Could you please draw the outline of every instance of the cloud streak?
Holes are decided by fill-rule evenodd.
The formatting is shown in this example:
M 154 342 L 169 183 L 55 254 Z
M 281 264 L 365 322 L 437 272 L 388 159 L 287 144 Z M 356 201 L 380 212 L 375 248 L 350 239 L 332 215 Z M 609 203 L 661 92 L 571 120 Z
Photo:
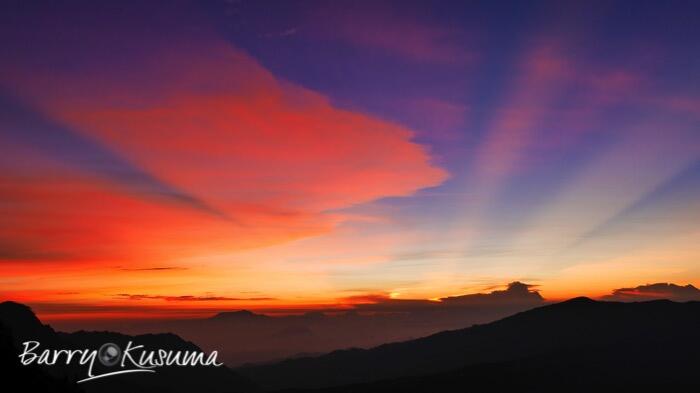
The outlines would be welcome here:
M 175 296 L 157 295 L 133 294 L 128 294 L 122 293 L 115 296 L 120 299 L 133 300 L 163 300 L 171 302 L 196 302 L 200 301 L 204 302 L 213 301 L 265 301 L 276 300 L 275 298 L 269 297 L 257 297 L 243 298 L 219 296 L 204 296 L 182 295 Z
M 31 109 L 25 104 L 20 103 L 18 99 L 0 91 L 0 124 L 2 128 L 2 138 L 10 141 L 29 145 L 43 155 L 54 158 L 81 170 L 110 180 L 131 194 L 141 198 L 160 200 L 165 202 L 190 208 L 225 219 L 229 218 L 223 213 L 208 205 L 203 201 L 159 180 L 151 174 L 134 165 L 111 149 L 99 143 L 47 118 L 39 112 Z

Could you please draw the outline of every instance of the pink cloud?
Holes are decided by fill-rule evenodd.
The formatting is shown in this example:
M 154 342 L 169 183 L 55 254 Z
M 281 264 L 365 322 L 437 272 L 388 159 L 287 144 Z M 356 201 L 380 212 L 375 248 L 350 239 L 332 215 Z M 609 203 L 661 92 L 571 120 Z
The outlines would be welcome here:
M 473 61 L 476 57 L 476 52 L 466 47 L 469 38 L 464 31 L 452 27 L 426 23 L 424 18 L 414 14 L 405 8 L 391 9 L 378 3 L 359 3 L 353 7 L 317 9 L 309 17 L 312 28 L 312 33 L 318 36 L 340 39 L 358 47 L 371 48 L 419 62 L 446 64 L 463 64 Z

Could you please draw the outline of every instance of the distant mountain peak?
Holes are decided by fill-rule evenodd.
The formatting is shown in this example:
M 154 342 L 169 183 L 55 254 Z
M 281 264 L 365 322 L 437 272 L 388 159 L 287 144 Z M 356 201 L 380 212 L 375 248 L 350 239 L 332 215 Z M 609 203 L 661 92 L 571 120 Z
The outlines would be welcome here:
M 322 318 L 326 317 L 326 314 L 324 312 L 318 311 L 309 311 L 305 313 L 304 312 L 303 317 L 308 318 Z
M 579 297 L 572 298 L 563 302 L 560 303 L 562 304 L 593 304 L 598 303 L 598 302 L 588 297 L 583 296 L 579 296 Z
M 267 318 L 267 316 L 261 314 L 257 314 L 249 310 L 239 310 L 235 311 L 231 311 L 221 312 L 213 316 L 211 319 L 216 319 L 237 320 L 242 320 L 254 318 Z

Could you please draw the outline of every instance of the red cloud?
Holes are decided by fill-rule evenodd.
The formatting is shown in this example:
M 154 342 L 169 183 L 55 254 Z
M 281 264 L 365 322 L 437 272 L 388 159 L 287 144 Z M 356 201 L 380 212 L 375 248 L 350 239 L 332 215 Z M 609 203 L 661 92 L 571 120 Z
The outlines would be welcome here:
M 263 246 L 326 232 L 332 228 L 333 220 L 324 212 L 383 197 L 408 195 L 420 188 L 437 185 L 445 179 L 446 172 L 431 165 L 423 147 L 411 141 L 411 130 L 358 113 L 335 108 L 319 93 L 278 80 L 249 56 L 221 42 L 181 44 L 177 47 L 147 44 L 148 50 L 137 50 L 116 69 L 87 66 L 37 73 L 16 63 L 8 67 L 13 78 L 1 81 L 24 93 L 23 98 L 56 120 L 108 148 L 147 173 L 224 213 L 227 219 L 123 193 L 108 179 L 59 166 L 38 156 L 36 165 L 28 165 L 31 176 L 5 171 L 1 190 L 13 203 L 3 205 L 0 244 L 26 244 L 34 253 L 18 259 L 18 250 L 3 251 L 0 260 L 42 260 L 41 255 L 61 255 L 61 259 L 93 261 L 108 260 L 153 261 L 226 250 Z M 21 157 L 28 163 L 32 157 Z

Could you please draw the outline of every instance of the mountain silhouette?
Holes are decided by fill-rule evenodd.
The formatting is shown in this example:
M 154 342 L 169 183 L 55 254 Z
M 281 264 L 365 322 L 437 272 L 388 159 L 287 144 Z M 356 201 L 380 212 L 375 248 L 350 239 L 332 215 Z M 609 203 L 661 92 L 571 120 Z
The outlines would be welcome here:
M 525 311 L 492 323 L 458 330 L 441 332 L 421 339 L 383 345 L 367 350 L 356 349 L 337 351 L 322 356 L 287 360 L 276 364 L 244 367 L 237 369 L 268 390 L 295 388 L 299 390 L 326 387 L 328 392 L 401 391 L 417 392 L 462 391 L 468 387 L 488 391 L 502 391 L 506 388 L 555 389 L 566 391 L 588 388 L 608 390 L 614 386 L 634 386 L 639 388 L 700 385 L 695 375 L 700 364 L 700 302 L 677 303 L 665 300 L 635 303 L 599 302 L 584 297 Z
M 111 332 L 90 332 L 60 333 L 41 323 L 28 306 L 10 302 L 0 303 L 0 359 L 5 383 L 31 391 L 62 392 L 250 392 L 283 389 L 289 392 L 304 392 L 313 389 L 316 393 L 383 392 L 392 391 L 441 393 L 471 391 L 487 392 L 522 391 L 588 392 L 593 391 L 700 391 L 700 381 L 697 377 L 697 368 L 700 363 L 700 341 L 696 338 L 700 327 L 700 302 L 677 303 L 665 300 L 633 303 L 599 302 L 583 297 L 526 311 L 491 323 L 443 332 L 419 339 L 382 345 L 374 348 L 336 351 L 320 356 L 289 359 L 281 362 L 240 368 L 176 367 L 159 368 L 155 374 L 131 374 L 106 378 L 76 385 L 74 381 L 86 377 L 83 366 L 21 366 L 16 355 L 24 340 L 39 340 L 44 348 L 72 349 L 97 348 L 108 341 L 123 347 L 130 340 L 147 347 L 177 350 L 198 350 L 197 346 L 171 333 L 130 336 Z M 289 330 L 290 340 L 307 332 Z M 251 318 L 245 312 L 234 317 Z
M 384 295 L 360 296 L 349 302 L 359 302 L 348 309 L 335 307 L 321 308 L 313 307 L 302 314 L 272 313 L 268 315 L 246 310 L 223 310 L 214 316 L 180 319 L 161 318 L 124 320 L 104 319 L 81 319 L 56 321 L 53 327 L 59 331 L 102 330 L 116 331 L 132 335 L 148 333 L 172 332 L 208 351 L 217 350 L 222 361 L 232 367 L 248 364 L 272 363 L 304 353 L 321 354 L 340 349 L 353 348 L 371 348 L 385 343 L 409 340 L 447 330 L 458 329 L 478 323 L 488 323 L 544 304 L 545 300 L 532 285 L 520 282 L 512 282 L 502 289 L 496 289 L 489 292 L 446 297 L 436 301 L 421 299 L 392 298 Z M 121 294 L 137 298 L 144 295 Z
M 24 341 L 39 341 L 41 345 L 37 352 L 46 349 L 97 349 L 105 343 L 113 343 L 124 349 L 129 341 L 152 350 L 161 349 L 177 351 L 201 351 L 196 345 L 170 333 L 131 336 L 112 332 L 91 332 L 81 331 L 73 333 L 56 332 L 49 326 L 42 324 L 28 306 L 12 302 L 2 302 L 0 306 L 0 329 L 2 346 L 3 365 L 15 370 L 30 370 L 44 380 L 46 386 L 63 386 L 53 391 L 118 392 L 164 392 L 179 393 L 200 391 L 225 393 L 232 392 L 252 392 L 258 389 L 249 380 L 226 367 L 178 367 L 174 366 L 158 368 L 155 373 L 140 373 L 112 376 L 108 378 L 98 379 L 77 385 L 75 382 L 86 377 L 86 366 L 78 365 L 76 361 L 70 365 L 60 364 L 51 366 L 27 367 L 20 365 L 18 355 Z M 16 374 L 7 374 L 14 379 L 12 386 L 23 387 L 35 382 L 26 380 L 26 375 Z M 96 361 L 95 374 L 114 370 L 107 369 Z M 35 391 L 50 391 L 52 390 L 39 388 Z
M 22 391 L 57 393 L 73 393 L 84 392 L 76 384 L 64 378 L 53 376 L 36 366 L 21 366 L 17 357 L 15 344 L 12 338 L 10 328 L 0 322 L 0 368 L 3 376 L 2 380 L 5 387 L 10 386 L 22 387 Z M 22 309 L 13 309 L 17 314 L 13 315 L 13 320 L 18 320 L 14 317 L 22 317 Z
M 254 319 L 268 319 L 269 317 L 265 315 L 255 313 L 251 311 L 247 310 L 237 310 L 239 311 L 224 312 L 220 312 L 209 319 L 214 320 L 240 320 L 242 321 Z

